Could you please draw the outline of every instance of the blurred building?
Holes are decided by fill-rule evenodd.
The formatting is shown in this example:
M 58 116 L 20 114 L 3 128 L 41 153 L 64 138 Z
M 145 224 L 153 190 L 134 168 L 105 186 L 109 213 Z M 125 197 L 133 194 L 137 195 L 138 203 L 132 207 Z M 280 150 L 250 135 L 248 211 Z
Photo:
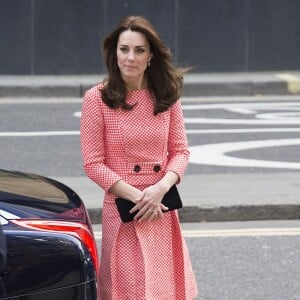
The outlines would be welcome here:
M 0 0 L 0 74 L 97 74 L 105 72 L 100 49 L 101 40 L 123 16 L 131 14 L 142 15 L 149 19 L 154 25 L 173 52 L 175 62 L 182 66 L 195 66 L 194 72 L 226 72 L 296 70 L 300 70 L 300 0 L 127 0 Z

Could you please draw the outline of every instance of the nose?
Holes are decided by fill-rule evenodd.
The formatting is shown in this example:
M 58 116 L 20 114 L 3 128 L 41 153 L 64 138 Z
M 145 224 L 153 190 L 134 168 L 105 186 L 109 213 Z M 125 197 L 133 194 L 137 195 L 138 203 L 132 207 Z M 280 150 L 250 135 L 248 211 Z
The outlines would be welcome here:
M 128 56 L 128 60 L 132 60 L 131 61 L 135 60 L 135 58 L 134 51 L 129 51 Z

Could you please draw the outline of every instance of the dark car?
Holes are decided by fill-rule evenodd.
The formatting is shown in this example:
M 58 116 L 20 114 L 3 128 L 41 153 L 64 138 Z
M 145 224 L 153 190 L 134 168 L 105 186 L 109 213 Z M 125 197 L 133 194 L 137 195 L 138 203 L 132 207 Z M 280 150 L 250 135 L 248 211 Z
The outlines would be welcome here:
M 0 170 L 0 220 L 1 224 L 0 237 L 0 299 L 25 300 L 97 300 L 98 257 L 96 244 L 90 220 L 86 209 L 81 199 L 75 192 L 65 185 L 52 179 L 37 175 L 12 171 Z

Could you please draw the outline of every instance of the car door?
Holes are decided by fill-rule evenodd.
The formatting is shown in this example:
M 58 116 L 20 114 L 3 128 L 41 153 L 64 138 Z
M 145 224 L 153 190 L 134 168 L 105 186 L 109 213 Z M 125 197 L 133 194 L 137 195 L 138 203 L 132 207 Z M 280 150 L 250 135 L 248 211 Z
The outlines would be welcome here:
M 3 232 L 1 223 L 0 224 L 0 299 L 2 298 L 4 291 L 4 286 L 2 280 L 2 272 L 5 266 L 6 258 L 6 240 Z M 1 222 L 1 219 L 0 221 Z

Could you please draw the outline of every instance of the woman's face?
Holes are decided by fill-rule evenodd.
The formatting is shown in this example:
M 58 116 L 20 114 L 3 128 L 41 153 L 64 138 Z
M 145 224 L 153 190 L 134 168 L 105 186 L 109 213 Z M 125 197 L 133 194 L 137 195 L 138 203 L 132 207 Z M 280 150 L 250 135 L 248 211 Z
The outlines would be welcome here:
M 141 81 L 144 76 L 144 73 L 147 67 L 148 63 L 151 59 L 152 55 L 149 44 L 144 34 L 134 31 L 128 30 L 120 33 L 117 48 L 117 63 L 121 73 L 122 78 L 126 82 L 131 82 L 135 80 L 138 82 Z

